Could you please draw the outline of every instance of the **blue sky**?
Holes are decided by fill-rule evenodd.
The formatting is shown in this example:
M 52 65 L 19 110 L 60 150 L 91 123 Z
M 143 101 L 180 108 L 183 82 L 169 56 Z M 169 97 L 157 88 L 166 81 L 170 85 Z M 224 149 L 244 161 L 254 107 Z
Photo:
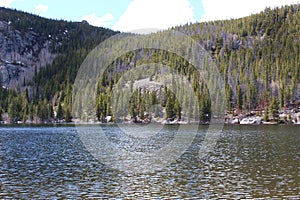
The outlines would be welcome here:
M 10 8 L 14 8 L 32 13 L 37 14 L 44 17 L 55 19 L 64 19 L 70 21 L 82 21 L 84 16 L 94 14 L 99 18 L 104 16 L 108 13 L 111 13 L 114 18 L 111 23 L 113 24 L 121 15 L 125 11 L 127 7 L 131 0 L 69 0 L 14 0 L 11 4 Z M 42 9 L 38 10 L 39 6 L 41 9 L 44 5 L 45 10 Z
M 191 22 L 197 22 L 224 19 L 238 18 L 259 12 L 266 7 L 272 7 L 291 4 L 299 2 L 299 0 L 76 0 L 0 0 L 0 6 L 13 8 L 35 14 L 45 17 L 55 19 L 62 19 L 70 21 L 80 21 L 85 20 L 95 26 L 104 26 L 115 30 L 128 31 L 137 29 L 152 28 L 165 29 L 170 27 Z

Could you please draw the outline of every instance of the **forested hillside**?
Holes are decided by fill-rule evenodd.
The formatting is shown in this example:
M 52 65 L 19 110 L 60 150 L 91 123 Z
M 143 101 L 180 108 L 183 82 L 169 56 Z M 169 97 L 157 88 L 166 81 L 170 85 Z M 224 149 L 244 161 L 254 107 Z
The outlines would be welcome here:
M 43 121 L 55 118 L 54 113 L 55 109 L 59 108 L 58 104 L 64 104 L 64 115 L 71 105 L 65 102 L 69 99 L 72 88 L 72 83 L 74 80 L 78 69 L 88 52 L 94 48 L 97 44 L 116 33 L 110 30 L 91 26 L 85 21 L 76 23 L 71 22 L 46 19 L 41 17 L 10 9 L 0 8 L 0 44 L 1 48 L 0 57 L 1 61 L 0 64 L 0 83 L 3 87 L 0 88 L 0 113 L 7 113 L 11 122 L 24 121 L 28 120 Z M 63 116 L 57 116 L 62 119 Z
M 273 9 L 266 8 L 262 13 L 236 20 L 219 21 L 207 23 L 194 24 L 175 28 L 177 30 L 186 33 L 201 43 L 212 55 L 216 62 L 228 85 L 228 103 L 232 102 L 234 105 L 228 105 L 228 109 L 233 106 L 241 110 L 244 109 L 250 110 L 260 106 L 265 107 L 269 105 L 272 100 L 278 102 L 280 108 L 286 106 L 292 101 L 299 100 L 300 96 L 299 84 L 300 78 L 300 9 L 299 5 L 294 5 Z
M 106 29 L 93 27 L 84 22 L 78 23 L 50 20 L 20 12 L 0 8 L 0 20 L 12 29 L 19 32 L 20 37 L 30 31 L 37 35 L 35 41 L 42 44 L 49 43 L 50 53 L 56 57 L 44 67 L 35 68 L 33 78 L 24 80 L 17 86 L 9 89 L 5 88 L 0 88 L 0 112 L 7 113 L 11 122 L 24 121 L 46 121 L 56 119 L 70 121 L 72 117 L 81 118 L 85 120 L 96 119 L 105 123 L 111 116 L 113 120 L 133 119 L 137 121 L 148 121 L 155 117 L 159 117 L 170 120 L 196 120 L 205 121 L 210 119 L 211 112 L 210 108 L 211 102 L 208 89 L 197 73 L 187 61 L 169 52 L 152 49 L 142 49 L 127 54 L 117 59 L 106 72 L 106 77 L 102 78 L 98 87 L 95 117 L 88 114 L 78 116 L 71 112 L 73 85 L 79 67 L 86 56 L 100 42 L 116 33 Z M 298 107 L 300 96 L 300 12 L 299 5 L 295 5 L 272 9 L 267 8 L 261 13 L 240 19 L 192 24 L 171 28 L 192 37 L 208 51 L 215 62 L 226 84 L 226 99 L 228 113 L 241 114 L 256 110 L 258 115 L 262 115 L 262 111 L 266 111 L 265 118 L 278 118 L 278 113 L 281 108 Z M 187 94 L 180 90 L 180 81 L 170 79 L 182 96 L 177 97 L 165 86 L 153 88 L 143 86 L 139 87 L 134 87 L 138 81 L 126 83 L 130 89 L 133 95 L 129 97 L 122 93 L 119 97 L 113 96 L 115 85 L 127 70 L 143 64 L 152 62 L 161 63 L 169 66 L 190 81 L 196 94 L 196 99 L 189 99 Z M 158 80 L 157 71 L 151 69 L 143 74 L 134 74 L 135 80 L 142 80 L 150 77 L 149 82 Z M 110 106 L 117 105 L 128 105 L 127 112 L 114 117 L 114 113 L 124 112 Z M 161 109 L 151 106 L 160 104 Z M 8 61 L 18 63 L 18 59 Z M 183 99 L 181 105 L 178 98 Z M 130 101 L 125 104 L 122 101 Z M 199 105 L 194 104 L 198 101 Z
M 175 30 L 183 33 L 193 38 L 207 50 L 216 64 L 225 81 L 227 112 L 232 117 L 236 116 L 255 115 L 262 116 L 265 121 L 279 121 L 280 110 L 294 109 L 296 113 L 299 105 L 300 95 L 300 14 L 299 5 L 272 9 L 266 8 L 263 12 L 241 19 L 192 24 L 173 28 Z M 111 78 L 102 82 L 97 103 L 97 116 L 100 121 L 105 121 L 107 115 L 113 115 L 110 105 L 125 105 L 129 98 L 125 92 L 117 97 L 113 95 L 113 86 L 123 75 L 123 71 L 133 68 L 132 61 L 137 65 L 154 62 L 165 64 L 176 70 L 183 76 L 187 76 L 192 85 L 196 94 L 196 99 L 192 99 L 186 94 L 182 94 L 184 90 L 180 86 L 180 80 L 172 79 L 172 85 L 179 86 L 177 90 L 180 95 L 175 97 L 173 92 L 164 86 L 154 90 L 143 86 L 131 89 L 132 96 L 126 112 L 120 115 L 140 121 L 147 121 L 158 116 L 171 120 L 182 120 L 183 116 L 185 121 L 193 121 L 197 119 L 203 122 L 211 118 L 211 104 L 210 93 L 205 84 L 210 80 L 202 81 L 198 74 L 191 65 L 181 58 L 168 52 L 156 50 L 143 49 L 125 56 L 116 61 L 106 76 Z M 139 74 L 133 76 L 138 80 L 150 77 L 149 81 L 158 81 L 157 72 L 152 70 Z M 158 113 L 151 107 L 158 102 L 164 110 L 163 115 Z M 119 116 L 121 111 L 114 112 Z M 161 37 L 159 32 L 156 37 Z

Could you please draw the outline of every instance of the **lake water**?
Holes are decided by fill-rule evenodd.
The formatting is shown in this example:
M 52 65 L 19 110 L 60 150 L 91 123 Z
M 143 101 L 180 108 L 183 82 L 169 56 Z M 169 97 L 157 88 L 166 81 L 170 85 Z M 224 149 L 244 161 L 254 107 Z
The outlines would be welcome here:
M 168 166 L 157 171 L 146 173 L 128 173 L 116 170 L 110 166 L 104 165 L 89 152 L 77 133 L 76 128 L 71 126 L 21 127 L 14 127 L 4 126 L 0 127 L 0 199 L 8 198 L 19 199 L 54 199 L 65 198 L 69 199 L 94 198 L 143 199 L 151 198 L 158 199 L 190 199 L 213 198 L 281 198 L 300 199 L 300 126 L 277 125 L 273 126 L 225 126 L 223 132 L 213 150 L 206 156 L 200 159 L 198 154 L 208 126 L 200 126 L 198 133 L 184 154 Z M 131 140 L 123 136 L 116 125 L 104 126 L 108 138 L 121 147 L 127 148 L 131 151 L 144 151 L 148 149 L 159 148 L 165 143 L 169 143 L 178 129 L 178 126 L 165 126 L 158 141 L 154 142 L 149 140 Z

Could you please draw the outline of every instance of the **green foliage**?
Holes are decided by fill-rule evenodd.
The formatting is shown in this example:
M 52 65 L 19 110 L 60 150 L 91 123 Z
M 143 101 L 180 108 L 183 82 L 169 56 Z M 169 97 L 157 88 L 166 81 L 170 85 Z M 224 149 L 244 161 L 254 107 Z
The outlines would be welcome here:
M 266 109 L 264 119 L 268 122 L 269 116 L 277 120 L 279 109 L 288 105 L 290 101 L 300 100 L 300 24 L 300 10 L 298 5 L 267 9 L 258 14 L 235 20 L 218 21 L 192 24 L 175 27 L 174 30 L 181 32 L 190 36 L 202 45 L 210 54 L 223 78 L 226 92 L 227 110 L 231 111 L 236 107 L 241 113 L 255 109 Z M 165 118 L 172 119 L 186 117 L 189 122 L 191 119 L 208 120 L 211 115 L 210 105 L 212 100 L 206 84 L 218 82 L 212 78 L 215 72 L 210 72 L 211 80 L 204 80 L 196 72 L 195 68 L 188 62 L 174 53 L 155 49 L 139 49 L 128 53 L 115 60 L 106 70 L 97 87 L 96 116 L 83 111 L 78 115 L 87 120 L 97 117 L 99 121 L 104 122 L 107 116 L 118 117 L 129 117 L 135 119 L 150 119 L 159 115 L 158 104 L 165 109 Z M 53 63 L 35 71 L 33 80 L 24 80 L 21 89 L 12 90 L 0 87 L 0 106 L 3 112 L 7 112 L 12 122 L 38 117 L 42 120 L 54 119 L 53 107 L 58 104 L 57 118 L 70 121 L 72 117 L 71 113 L 73 84 L 78 70 L 89 51 L 102 41 L 116 33 L 110 30 L 90 26 L 85 23 L 74 23 L 44 19 L 40 17 L 0 7 L 0 21 L 11 21 L 11 28 L 25 33 L 29 29 L 39 34 L 39 41 L 42 45 L 51 35 L 52 50 L 58 55 Z M 194 96 L 182 90 L 180 81 L 171 76 L 171 91 L 165 85 L 158 89 L 141 88 L 133 89 L 134 81 L 128 82 L 130 94 L 122 93 L 118 96 L 113 95 L 117 82 L 121 79 L 125 72 L 146 63 L 160 63 L 170 67 L 182 76 L 187 78 L 193 89 Z M 135 80 L 150 77 L 150 82 L 160 78 L 156 67 L 144 73 L 133 74 Z M 112 103 L 120 105 L 119 109 L 112 108 Z M 122 107 L 127 100 L 128 108 Z M 160 38 L 159 33 L 154 36 Z M 117 116 L 113 116 L 115 110 Z
M 60 120 L 64 119 L 63 118 L 63 109 L 61 104 L 60 102 L 58 106 L 56 118 Z
M 279 113 L 278 111 L 279 107 L 278 102 L 276 98 L 273 98 L 270 104 L 270 111 L 272 118 L 274 121 L 278 121 Z
M 295 25 L 300 23 L 300 11 L 296 5 L 273 9 L 267 9 L 262 13 L 241 19 L 186 25 L 174 28 L 175 30 L 191 36 L 206 48 L 216 63 L 225 83 L 227 106 L 228 111 L 235 108 L 240 112 L 250 111 L 254 109 L 266 109 L 265 119 L 268 121 L 274 110 L 286 105 L 292 100 L 299 100 L 300 96 L 299 91 L 300 43 L 299 39 L 300 26 Z M 210 80 L 203 81 L 197 74 L 195 69 L 183 59 L 169 52 L 153 49 L 141 49 L 122 56 L 115 61 L 106 71 L 101 81 L 104 92 L 99 100 L 102 102 L 105 96 L 111 96 L 110 91 L 114 90 L 114 85 L 123 75 L 125 71 L 147 63 L 162 63 L 169 66 L 180 74 L 188 78 L 197 97 L 193 100 L 182 96 L 183 101 L 178 101 L 179 96 L 175 96 L 165 85 L 161 90 L 155 92 L 160 104 L 165 110 L 165 119 L 181 118 L 182 113 L 187 117 L 189 122 L 191 118 L 202 120 L 209 120 L 211 115 L 210 107 L 211 103 L 209 92 L 205 86 Z M 149 93 L 154 92 L 141 89 L 133 92 L 128 108 L 130 117 L 144 119 L 148 110 L 148 95 L 145 91 Z M 272 104 L 272 109 L 268 103 L 272 97 L 280 99 L 280 107 Z M 178 90 L 178 85 L 172 76 L 172 91 Z M 147 74 L 150 80 L 155 80 L 156 72 L 154 71 Z M 108 116 L 102 109 L 98 109 L 98 116 Z M 143 74 L 136 74 L 135 80 L 143 79 Z M 133 81 L 129 83 L 132 91 Z M 218 81 L 211 79 L 212 83 Z M 104 101 L 110 102 L 109 98 Z M 210 72 L 213 74 L 218 72 Z
M 266 107 L 263 119 L 265 122 L 269 122 L 269 111 L 268 107 Z
M 176 117 L 175 104 L 176 98 L 175 94 L 171 91 L 169 90 L 167 94 L 166 109 L 166 119 L 170 119 L 172 120 Z
M 268 98 L 274 96 L 280 100 L 279 105 L 281 107 L 285 106 L 291 101 L 300 99 L 299 88 L 300 53 L 299 49 L 300 45 L 299 35 L 300 31 L 300 12 L 299 5 L 293 5 L 273 9 L 266 9 L 262 12 L 258 14 L 236 20 L 217 21 L 205 23 L 199 23 L 177 27 L 175 29 L 191 36 L 201 44 L 205 46 L 206 50 L 210 52 L 219 68 L 219 70 L 228 86 L 226 86 L 227 95 L 227 101 L 231 100 L 230 87 L 234 92 L 232 98 L 235 99 L 234 105 L 240 109 L 245 108 L 249 110 L 257 108 L 261 105 L 267 106 Z M 230 109 L 231 104 L 227 103 L 227 109 Z
M 16 31 L 20 31 L 22 36 L 29 32 L 34 33 L 40 46 L 42 46 L 46 41 L 51 43 L 52 52 L 58 55 L 52 64 L 40 69 L 35 68 L 34 72 L 35 76 L 32 80 L 27 80 L 23 79 L 21 90 L 17 90 L 18 95 L 16 93 L 0 87 L 0 106 L 4 111 L 9 113 L 9 117 L 12 122 L 20 121 L 21 120 L 26 121 L 28 115 L 32 121 L 36 116 L 42 121 L 54 118 L 53 102 L 61 102 L 64 106 L 66 117 L 70 117 L 70 109 L 72 102 L 72 85 L 75 79 L 78 69 L 88 53 L 97 45 L 104 40 L 117 33 L 108 29 L 95 27 L 91 26 L 86 23 L 75 23 L 71 22 L 46 19 L 41 17 L 18 11 L 4 8 L 0 8 L 0 21 L 9 22 L 8 29 Z M 31 92 L 27 92 L 27 99 L 18 96 L 25 89 Z M 60 94 L 60 101 L 54 98 Z M 63 118 L 61 114 L 59 118 Z M 1 87 L 1 79 L 0 84 Z
M 67 109 L 65 113 L 65 117 L 64 117 L 66 122 L 71 122 L 72 120 L 72 118 L 71 113 L 69 109 Z
M 20 96 L 16 96 L 14 97 L 10 97 L 8 108 L 8 114 L 10 121 L 10 122 L 14 123 L 18 121 L 21 121 L 22 119 L 22 99 L 21 101 Z

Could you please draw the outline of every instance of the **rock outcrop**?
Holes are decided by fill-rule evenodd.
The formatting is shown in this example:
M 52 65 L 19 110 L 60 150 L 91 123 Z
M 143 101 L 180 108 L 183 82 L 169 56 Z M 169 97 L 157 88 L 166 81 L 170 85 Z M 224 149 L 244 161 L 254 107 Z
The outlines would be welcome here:
M 14 29 L 11 21 L 0 21 L 0 84 L 4 87 L 15 87 L 18 85 L 22 85 L 24 81 L 30 81 L 34 75 L 35 70 L 52 63 L 56 56 L 56 54 L 51 52 L 53 43 L 50 35 L 49 38 L 42 37 L 37 33 L 29 28 L 27 31 L 22 30 L 22 31 Z

